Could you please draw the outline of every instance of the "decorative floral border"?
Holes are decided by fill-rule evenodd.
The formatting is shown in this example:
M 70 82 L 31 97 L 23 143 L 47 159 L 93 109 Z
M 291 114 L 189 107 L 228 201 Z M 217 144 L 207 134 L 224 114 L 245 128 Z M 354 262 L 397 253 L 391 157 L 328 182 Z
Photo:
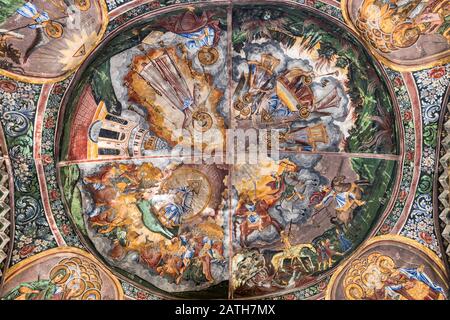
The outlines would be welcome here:
M 13 173 L 15 202 L 14 207 L 15 225 L 14 244 L 12 253 L 11 266 L 30 256 L 57 246 L 44 213 L 43 206 L 39 190 L 38 180 L 33 152 L 33 142 L 34 124 L 37 106 L 40 96 L 42 85 L 30 84 L 17 81 L 0 76 L 0 81 L 6 81 L 10 87 L 10 92 L 3 91 L 0 97 L 0 116 L 3 128 Z
M 63 97 L 70 83 L 72 78 L 70 78 L 64 81 L 53 85 L 48 98 L 44 114 L 41 141 L 41 156 L 44 168 L 48 196 L 52 212 L 57 226 L 67 245 L 82 248 L 84 248 L 81 242 L 73 228 L 69 218 L 68 217 L 63 204 L 62 197 L 57 180 L 57 175 L 55 155 L 55 139 L 57 119 Z
M 435 174 L 438 126 L 441 110 L 446 110 L 443 107 L 446 90 L 450 83 L 450 64 L 446 65 L 415 72 L 413 74 L 419 93 L 423 123 L 423 155 L 421 161 L 421 174 L 415 200 L 413 206 L 412 210 L 400 234 L 417 241 L 437 253 L 439 257 L 443 257 L 438 242 L 433 213 L 433 181 L 439 177 Z
M 107 8 L 108 6 L 108 11 L 111 11 L 120 7 L 121 6 L 133 1 L 134 0 L 106 0 Z
M 393 86 L 395 95 L 397 99 L 400 110 L 401 121 L 404 131 L 404 147 L 405 157 L 402 169 L 402 179 L 400 183 L 400 188 L 399 195 L 394 204 L 392 211 L 388 214 L 376 235 L 382 235 L 390 233 L 400 218 L 405 207 L 405 202 L 410 191 L 414 169 L 415 134 L 416 135 L 413 117 L 412 104 L 403 78 L 401 74 L 386 67 L 386 72 Z

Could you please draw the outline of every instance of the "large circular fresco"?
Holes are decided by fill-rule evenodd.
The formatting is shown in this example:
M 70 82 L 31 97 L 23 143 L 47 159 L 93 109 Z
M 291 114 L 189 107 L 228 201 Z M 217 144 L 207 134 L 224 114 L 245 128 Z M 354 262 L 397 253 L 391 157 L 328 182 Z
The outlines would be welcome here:
M 60 119 L 60 180 L 73 221 L 85 242 L 116 274 L 165 297 L 224 298 L 256 297 L 277 294 L 308 285 L 327 276 L 369 236 L 380 218 L 391 206 L 390 198 L 397 190 L 397 173 L 402 157 L 396 120 L 397 111 L 380 69 L 349 30 L 336 21 L 329 21 L 318 12 L 301 6 L 267 2 L 246 4 L 240 1 L 232 6 L 218 3 L 179 7 L 152 13 L 129 23 L 109 35 L 78 72 L 65 99 L 65 110 Z

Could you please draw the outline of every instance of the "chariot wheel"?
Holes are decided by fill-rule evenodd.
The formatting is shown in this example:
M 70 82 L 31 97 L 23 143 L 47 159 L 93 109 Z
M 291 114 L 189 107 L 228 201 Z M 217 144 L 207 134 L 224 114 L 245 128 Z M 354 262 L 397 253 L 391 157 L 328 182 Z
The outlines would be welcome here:
M 75 0 L 75 5 L 78 9 L 82 11 L 86 11 L 90 9 L 91 5 L 91 1 L 89 0 Z
M 48 21 L 48 22 L 44 24 L 44 29 L 47 36 L 54 39 L 58 39 L 62 37 L 64 32 L 64 29 L 61 23 L 53 21 Z
M 202 111 L 198 111 L 200 112 L 195 112 L 192 118 L 193 118 L 194 122 L 194 128 L 200 130 L 198 131 L 205 132 L 212 128 L 213 123 L 213 119 L 209 113 Z
M 307 119 L 310 115 L 311 114 L 310 110 L 306 107 L 301 107 L 299 110 L 299 114 L 302 119 Z
M 199 50 L 198 54 L 198 58 L 201 64 L 207 66 L 213 65 L 213 64 L 217 62 L 219 57 L 219 53 L 217 49 L 213 47 L 203 47 Z

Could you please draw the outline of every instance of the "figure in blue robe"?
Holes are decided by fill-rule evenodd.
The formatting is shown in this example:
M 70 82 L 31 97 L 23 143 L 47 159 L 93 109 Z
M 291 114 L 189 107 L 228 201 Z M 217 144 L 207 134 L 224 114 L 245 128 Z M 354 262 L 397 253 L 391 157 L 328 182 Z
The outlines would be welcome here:
M 445 293 L 443 288 L 436 284 L 424 273 L 423 266 L 416 268 L 399 268 L 388 280 L 388 284 L 385 288 L 389 297 L 393 299 L 398 299 L 402 297 L 408 300 L 436 300 L 445 298 Z M 411 286 L 414 286 L 414 282 L 420 282 L 428 287 L 428 291 L 424 291 L 422 287 L 419 292 L 420 296 L 413 294 L 414 290 L 411 293 Z
M 293 113 L 284 105 L 276 94 L 272 94 L 268 100 L 269 114 L 271 114 L 271 116 L 278 117 L 286 117 L 291 115 Z
M 203 47 L 209 47 L 213 46 L 214 41 L 215 37 L 215 31 L 212 27 L 208 26 L 198 31 L 190 33 L 185 33 L 179 34 L 182 36 L 189 39 L 188 41 L 187 39 L 186 45 L 189 49 L 193 50 L 197 50 Z
M 194 197 L 194 191 L 188 186 L 185 187 L 182 187 L 175 189 L 176 194 L 180 197 L 175 201 L 166 205 L 163 210 L 164 212 L 164 217 L 166 222 L 174 226 L 181 225 L 183 216 L 189 214 L 192 210 L 192 204 Z
M 21 8 L 17 9 L 17 13 L 24 17 L 32 19 L 35 21 L 35 24 L 31 24 L 27 27 L 34 29 L 41 28 L 43 23 L 50 20 L 50 18 L 47 12 L 43 11 L 39 11 L 35 5 L 29 2 L 26 2 Z
M 337 228 L 336 231 L 337 236 L 340 243 L 340 247 L 342 251 L 342 252 L 346 252 L 351 249 L 352 245 L 352 243 L 345 235 L 341 230 Z

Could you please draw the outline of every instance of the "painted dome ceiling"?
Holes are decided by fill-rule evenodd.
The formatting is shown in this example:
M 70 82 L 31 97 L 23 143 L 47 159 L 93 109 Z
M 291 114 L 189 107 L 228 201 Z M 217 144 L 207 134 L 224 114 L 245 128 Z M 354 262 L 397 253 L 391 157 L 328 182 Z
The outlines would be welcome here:
M 402 16 L 405 10 L 417 13 L 422 4 L 410 1 L 397 12 L 389 12 L 381 1 L 344 1 L 340 4 L 334 1 L 299 3 L 291 1 L 213 1 L 181 4 L 129 1 L 122 5 L 92 1 L 13 2 L 0 16 L 0 106 L 3 134 L 4 213 L 0 215 L 3 237 L 0 255 L 4 275 L 0 292 L 8 299 L 22 297 L 19 287 L 33 282 L 40 262 L 51 283 L 64 289 L 60 299 L 291 298 L 363 299 L 375 297 L 370 282 L 356 280 L 370 273 L 373 281 L 420 264 L 426 266 L 415 273 L 428 276 L 430 290 L 415 298 L 447 298 L 445 243 L 436 217 L 446 208 L 437 201 L 438 192 L 447 192 L 446 176 L 437 185 L 438 157 L 445 166 L 446 139 L 442 127 L 447 96 L 448 68 L 448 25 L 437 18 L 448 17 L 449 7 L 437 0 L 425 8 L 427 21 Z M 393 25 L 392 15 L 406 19 L 401 26 Z M 426 39 L 434 39 L 434 45 L 424 49 Z M 69 18 L 56 18 L 66 12 Z

